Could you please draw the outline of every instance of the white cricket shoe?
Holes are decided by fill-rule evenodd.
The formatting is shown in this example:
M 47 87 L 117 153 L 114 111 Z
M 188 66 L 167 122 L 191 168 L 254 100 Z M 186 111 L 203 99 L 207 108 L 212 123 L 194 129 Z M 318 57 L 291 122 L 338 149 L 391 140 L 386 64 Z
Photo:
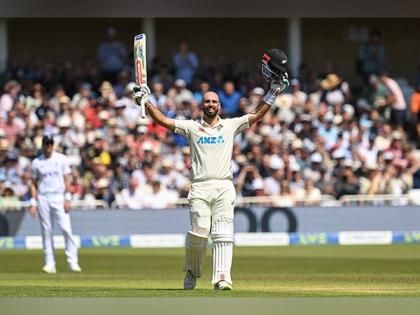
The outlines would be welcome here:
M 187 290 L 191 290 L 195 288 L 196 284 L 196 278 L 192 273 L 190 270 L 188 270 L 184 279 L 184 289 Z
M 73 264 L 69 266 L 71 272 L 79 273 L 83 271 L 82 270 L 80 266 L 76 263 L 77 264 Z
M 218 282 L 214 285 L 214 290 L 233 290 L 232 284 L 229 283 L 225 281 L 222 280 Z
M 42 267 L 42 271 L 49 274 L 53 274 L 57 273 L 55 265 L 45 265 Z

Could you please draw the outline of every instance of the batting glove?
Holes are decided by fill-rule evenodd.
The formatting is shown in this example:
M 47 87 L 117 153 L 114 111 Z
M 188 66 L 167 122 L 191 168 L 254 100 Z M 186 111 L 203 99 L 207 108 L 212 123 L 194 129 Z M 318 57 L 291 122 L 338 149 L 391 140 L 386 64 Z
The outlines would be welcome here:
M 141 106 L 142 103 L 145 104 L 147 103 L 149 99 L 149 94 L 150 96 L 151 92 L 148 86 L 144 84 L 140 86 L 136 85 L 133 89 L 133 98 L 137 105 Z
M 290 84 L 289 82 L 287 73 L 286 73 L 282 76 L 281 81 L 272 81 L 270 84 L 270 89 L 266 95 L 264 96 L 263 101 L 267 104 L 271 106 L 274 102 L 277 96 L 285 92 L 289 86 Z

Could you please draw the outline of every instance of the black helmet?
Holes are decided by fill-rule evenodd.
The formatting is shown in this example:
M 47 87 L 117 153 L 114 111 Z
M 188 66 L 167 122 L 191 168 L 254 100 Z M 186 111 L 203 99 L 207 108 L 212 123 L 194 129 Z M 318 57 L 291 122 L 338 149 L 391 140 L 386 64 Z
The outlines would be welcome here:
M 261 61 L 262 63 L 262 73 L 267 82 L 276 81 L 280 81 L 281 77 L 287 75 L 287 67 L 286 69 L 287 58 L 286 54 L 280 49 L 271 49 L 264 53 Z
M 54 140 L 52 135 L 44 135 L 42 139 L 42 145 L 47 145 L 54 144 Z

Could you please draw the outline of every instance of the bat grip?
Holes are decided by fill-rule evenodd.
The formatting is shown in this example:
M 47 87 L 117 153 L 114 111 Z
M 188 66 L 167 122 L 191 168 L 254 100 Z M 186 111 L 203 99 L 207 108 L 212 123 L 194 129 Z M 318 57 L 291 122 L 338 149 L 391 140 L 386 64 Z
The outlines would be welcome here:
M 146 102 L 142 100 L 140 103 L 140 107 L 141 115 L 142 118 L 146 118 L 145 103 Z

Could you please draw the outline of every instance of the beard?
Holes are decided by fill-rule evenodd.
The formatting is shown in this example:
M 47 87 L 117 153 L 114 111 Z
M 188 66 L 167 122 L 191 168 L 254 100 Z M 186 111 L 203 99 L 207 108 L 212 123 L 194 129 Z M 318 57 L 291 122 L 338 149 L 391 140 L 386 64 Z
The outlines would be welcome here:
M 217 116 L 218 112 L 218 108 L 216 108 L 213 112 L 209 112 L 205 107 L 204 109 L 204 115 L 205 115 L 210 118 L 213 118 Z

